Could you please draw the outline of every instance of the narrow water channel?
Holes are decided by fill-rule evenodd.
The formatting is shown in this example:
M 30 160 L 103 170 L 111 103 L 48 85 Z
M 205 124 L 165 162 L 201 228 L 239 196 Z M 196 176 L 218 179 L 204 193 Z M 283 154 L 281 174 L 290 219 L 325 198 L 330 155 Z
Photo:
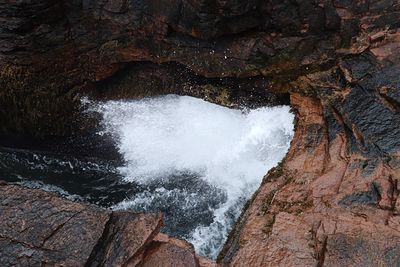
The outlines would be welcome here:
M 192 242 L 198 253 L 215 259 L 222 246 L 229 231 L 240 213 L 242 207 L 259 185 L 264 175 L 283 158 L 287 151 L 293 134 L 293 117 L 288 106 L 247 110 L 233 110 L 190 97 L 169 95 L 161 97 L 132 101 L 85 102 L 88 114 L 99 113 L 102 118 L 102 126 L 99 135 L 111 135 L 124 161 L 108 161 L 95 158 L 76 158 L 18 150 L 0 149 L 0 178 L 28 186 L 53 191 L 76 201 L 84 200 L 117 210 L 121 209 L 142 212 L 164 212 L 166 225 L 163 232 Z

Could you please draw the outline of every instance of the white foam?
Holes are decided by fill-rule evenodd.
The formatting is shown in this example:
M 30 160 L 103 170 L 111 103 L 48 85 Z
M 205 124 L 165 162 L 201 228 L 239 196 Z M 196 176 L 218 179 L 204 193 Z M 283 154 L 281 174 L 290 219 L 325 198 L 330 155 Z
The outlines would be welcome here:
M 287 106 L 270 108 L 262 108 L 245 112 L 230 109 L 216 105 L 192 97 L 168 95 L 163 97 L 133 101 L 111 101 L 97 105 L 92 109 L 102 113 L 105 131 L 113 134 L 119 140 L 119 148 L 127 163 L 121 170 L 126 180 L 147 183 L 154 179 L 182 172 L 196 173 L 203 179 L 227 192 L 228 200 L 214 211 L 214 224 L 198 227 L 189 238 L 199 253 L 212 257 L 216 256 L 229 230 L 240 212 L 244 197 L 249 198 L 261 182 L 262 177 L 283 158 L 287 151 L 293 132 L 293 116 Z M 118 206 L 123 208 L 126 203 Z

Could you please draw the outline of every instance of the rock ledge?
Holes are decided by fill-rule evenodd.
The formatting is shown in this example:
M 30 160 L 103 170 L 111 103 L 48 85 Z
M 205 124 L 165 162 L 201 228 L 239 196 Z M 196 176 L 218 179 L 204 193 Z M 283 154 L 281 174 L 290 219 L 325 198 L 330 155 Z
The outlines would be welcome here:
M 192 245 L 184 241 L 175 239 L 160 233 L 163 222 L 162 214 L 139 214 L 128 212 L 113 212 L 90 204 L 73 202 L 63 199 L 52 193 L 36 189 L 30 189 L 1 182 L 0 187 L 0 266 L 144 266 L 218 266 L 214 263 L 196 255 Z

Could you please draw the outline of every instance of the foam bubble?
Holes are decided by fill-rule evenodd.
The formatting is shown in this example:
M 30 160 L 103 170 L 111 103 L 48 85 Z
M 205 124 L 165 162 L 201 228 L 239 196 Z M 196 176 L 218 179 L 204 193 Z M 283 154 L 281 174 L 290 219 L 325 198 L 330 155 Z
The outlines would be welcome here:
M 186 238 L 194 244 L 197 251 L 201 254 L 214 258 L 222 246 L 228 232 L 237 218 L 244 203 L 258 187 L 263 176 L 285 156 L 293 133 L 293 116 L 287 106 L 242 111 L 230 109 L 206 102 L 192 97 L 171 95 L 163 97 L 133 101 L 110 101 L 96 105 L 91 109 L 103 114 L 104 131 L 113 135 L 118 141 L 120 151 L 127 163 L 119 169 L 126 180 L 147 184 L 160 180 L 190 173 L 224 192 L 226 196 L 220 203 L 211 207 L 213 216 L 210 223 L 198 225 Z M 196 194 L 163 189 L 162 182 L 158 191 L 155 190 L 134 196 L 114 208 L 148 210 L 158 195 L 171 199 L 175 196 L 179 196 L 178 202 L 186 198 L 186 203 L 176 204 L 194 206 L 204 201 L 204 194 L 196 202 Z

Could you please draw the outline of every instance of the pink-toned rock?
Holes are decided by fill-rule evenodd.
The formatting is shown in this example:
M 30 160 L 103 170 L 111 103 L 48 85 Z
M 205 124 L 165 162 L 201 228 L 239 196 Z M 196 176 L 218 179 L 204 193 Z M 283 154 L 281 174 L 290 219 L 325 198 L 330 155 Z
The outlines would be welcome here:
M 230 266 L 397 266 L 400 261 L 400 231 L 398 203 L 400 174 L 398 171 L 397 152 L 391 155 L 393 162 L 392 167 L 377 155 L 373 158 L 368 153 L 357 150 L 350 142 L 362 142 L 366 147 L 367 137 L 359 131 L 350 136 L 348 132 L 338 132 L 334 135 L 328 136 L 332 126 L 328 124 L 325 103 L 313 98 L 292 94 L 292 104 L 296 109 L 296 131 L 289 152 L 283 163 L 265 177 L 263 183 L 239 221 L 218 260 Z M 343 126 L 347 119 L 337 112 L 334 116 L 338 124 Z M 364 165 L 373 164 L 369 169 Z M 351 94 L 340 95 L 345 98 Z M 388 113 L 395 117 L 397 113 Z
M 175 266 L 180 267 L 195 267 L 199 266 L 199 264 L 194 251 L 193 245 L 185 241 L 172 238 L 164 234 L 158 234 L 143 255 L 141 261 L 137 266 L 150 267 L 166 267 L 170 266 L 171 267 Z
M 19 186 L 11 185 L 0 181 L 0 266 L 40 266 L 44 264 L 51 266 L 181 266 L 194 266 L 219 266 L 209 260 L 199 258 L 195 253 L 192 245 L 185 241 L 172 238 L 159 232 L 163 222 L 161 214 L 139 214 L 128 212 L 113 212 L 89 204 L 72 202 L 61 198 L 52 193 L 36 189 L 29 189 Z

